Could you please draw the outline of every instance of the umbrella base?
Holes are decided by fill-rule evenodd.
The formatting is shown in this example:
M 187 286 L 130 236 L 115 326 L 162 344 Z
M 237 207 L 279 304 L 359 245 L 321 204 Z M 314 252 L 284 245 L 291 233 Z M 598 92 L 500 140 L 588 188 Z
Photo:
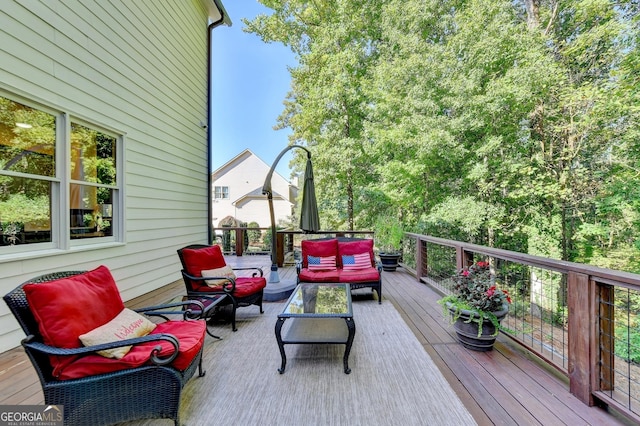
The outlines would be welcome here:
M 288 298 L 292 293 L 296 286 L 296 281 L 291 281 L 284 280 L 277 283 L 267 283 L 267 285 L 263 291 L 263 301 L 271 302 L 284 300 Z

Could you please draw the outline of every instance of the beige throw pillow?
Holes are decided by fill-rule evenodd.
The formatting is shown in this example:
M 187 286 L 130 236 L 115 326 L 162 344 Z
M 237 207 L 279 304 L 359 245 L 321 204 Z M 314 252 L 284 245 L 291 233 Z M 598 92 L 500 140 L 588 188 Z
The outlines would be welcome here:
M 107 323 L 88 332 L 78 337 L 85 346 L 90 346 L 144 336 L 148 334 L 155 329 L 156 325 L 143 316 L 128 308 L 124 308 L 116 317 Z M 120 359 L 130 351 L 131 346 L 124 346 L 122 347 L 100 351 L 96 352 L 104 357 Z
M 201 273 L 202 277 L 221 277 L 219 278 L 225 277 L 235 279 L 236 276 L 230 266 L 223 266 L 225 267 L 215 269 L 207 270 L 202 270 Z M 213 287 L 221 285 L 228 281 L 223 279 L 219 279 L 215 280 L 205 280 L 206 284 L 211 287 Z

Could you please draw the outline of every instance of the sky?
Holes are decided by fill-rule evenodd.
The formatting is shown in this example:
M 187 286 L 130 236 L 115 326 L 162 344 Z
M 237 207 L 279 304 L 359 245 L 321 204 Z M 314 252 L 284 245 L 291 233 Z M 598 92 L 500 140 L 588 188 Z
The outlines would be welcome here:
M 290 77 L 287 66 L 295 66 L 296 62 L 295 57 L 289 48 L 279 43 L 265 43 L 256 35 L 243 32 L 244 25 L 242 18 L 252 19 L 259 14 L 271 14 L 270 10 L 254 0 L 227 0 L 223 2 L 232 22 L 232 27 L 221 26 L 214 29 L 212 35 L 212 145 L 212 169 L 215 170 L 248 148 L 271 167 L 280 152 L 287 147 L 290 129 L 274 130 L 278 117 L 284 109 L 283 101 L 290 88 Z M 276 171 L 286 179 L 290 177 L 289 163 L 292 152 L 288 151 L 278 163 Z

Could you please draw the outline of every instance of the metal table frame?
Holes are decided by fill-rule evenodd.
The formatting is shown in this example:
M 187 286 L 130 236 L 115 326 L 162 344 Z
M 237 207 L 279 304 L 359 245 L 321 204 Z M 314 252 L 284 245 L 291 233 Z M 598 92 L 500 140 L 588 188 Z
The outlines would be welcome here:
M 344 373 L 348 375 L 351 371 L 348 365 L 348 360 L 355 334 L 356 328 L 353 316 L 351 294 L 349 284 L 337 283 L 300 283 L 289 298 L 282 312 L 278 317 L 275 327 L 275 333 L 281 356 L 281 366 L 278 370 L 280 374 L 284 374 L 286 363 L 286 356 L 284 345 L 291 344 L 345 344 L 345 350 L 343 358 Z M 311 295 L 313 289 L 335 288 L 339 291 L 344 290 L 345 296 L 345 305 L 342 312 L 324 312 L 322 307 L 316 307 L 304 293 L 308 291 Z M 282 328 L 288 318 L 292 318 L 292 324 L 283 339 Z M 294 312 L 292 303 L 303 310 L 302 312 Z M 301 301 L 304 305 L 298 306 Z

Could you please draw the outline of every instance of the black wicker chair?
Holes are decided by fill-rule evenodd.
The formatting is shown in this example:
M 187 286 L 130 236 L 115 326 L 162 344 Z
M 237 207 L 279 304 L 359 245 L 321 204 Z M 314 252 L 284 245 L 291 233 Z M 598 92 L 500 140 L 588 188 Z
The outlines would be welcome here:
M 199 376 L 203 376 L 202 363 L 202 347 L 184 371 L 173 368 L 171 363 L 177 354 L 178 338 L 169 334 L 158 334 L 98 345 L 71 349 L 54 347 L 44 344 L 36 318 L 31 310 L 23 287 L 27 284 L 39 284 L 84 273 L 86 271 L 69 271 L 44 275 L 25 282 L 3 297 L 5 301 L 27 336 L 22 344 L 37 373 L 43 389 L 45 405 L 64 405 L 64 425 L 108 425 L 133 420 L 159 418 L 173 419 L 175 425 L 179 425 L 178 412 L 182 388 L 198 368 Z M 49 356 L 82 356 L 102 350 L 151 341 L 169 341 L 175 349 L 171 356 L 162 358 L 156 354 L 157 347 L 150 355 L 149 362 L 143 366 L 74 379 L 62 380 L 55 378 Z M 187 301 L 135 310 L 142 314 L 168 319 L 169 315 L 178 314 L 186 320 L 193 312 L 184 309 L 185 305 L 196 306 L 199 302 Z
M 207 307 L 211 303 L 210 296 L 225 294 L 230 296 L 219 305 L 232 304 L 231 318 L 232 330 L 236 332 L 235 315 L 237 307 L 259 306 L 260 313 L 263 313 L 263 293 L 266 282 L 261 268 L 255 267 L 240 267 L 232 268 L 233 271 L 254 271 L 251 277 L 240 276 L 236 278 L 222 277 L 202 276 L 199 268 L 191 264 L 185 255 L 185 250 L 206 252 L 205 258 L 209 257 L 209 265 L 226 265 L 223 255 L 219 247 L 200 244 L 192 244 L 177 250 L 183 268 L 181 272 L 186 288 L 188 299 L 197 300 Z M 209 287 L 205 281 L 213 279 L 225 280 L 224 284 L 215 288 Z M 206 309 L 203 317 L 207 320 L 212 319 L 216 313 L 214 309 Z M 197 262 L 203 264 L 208 262 Z

